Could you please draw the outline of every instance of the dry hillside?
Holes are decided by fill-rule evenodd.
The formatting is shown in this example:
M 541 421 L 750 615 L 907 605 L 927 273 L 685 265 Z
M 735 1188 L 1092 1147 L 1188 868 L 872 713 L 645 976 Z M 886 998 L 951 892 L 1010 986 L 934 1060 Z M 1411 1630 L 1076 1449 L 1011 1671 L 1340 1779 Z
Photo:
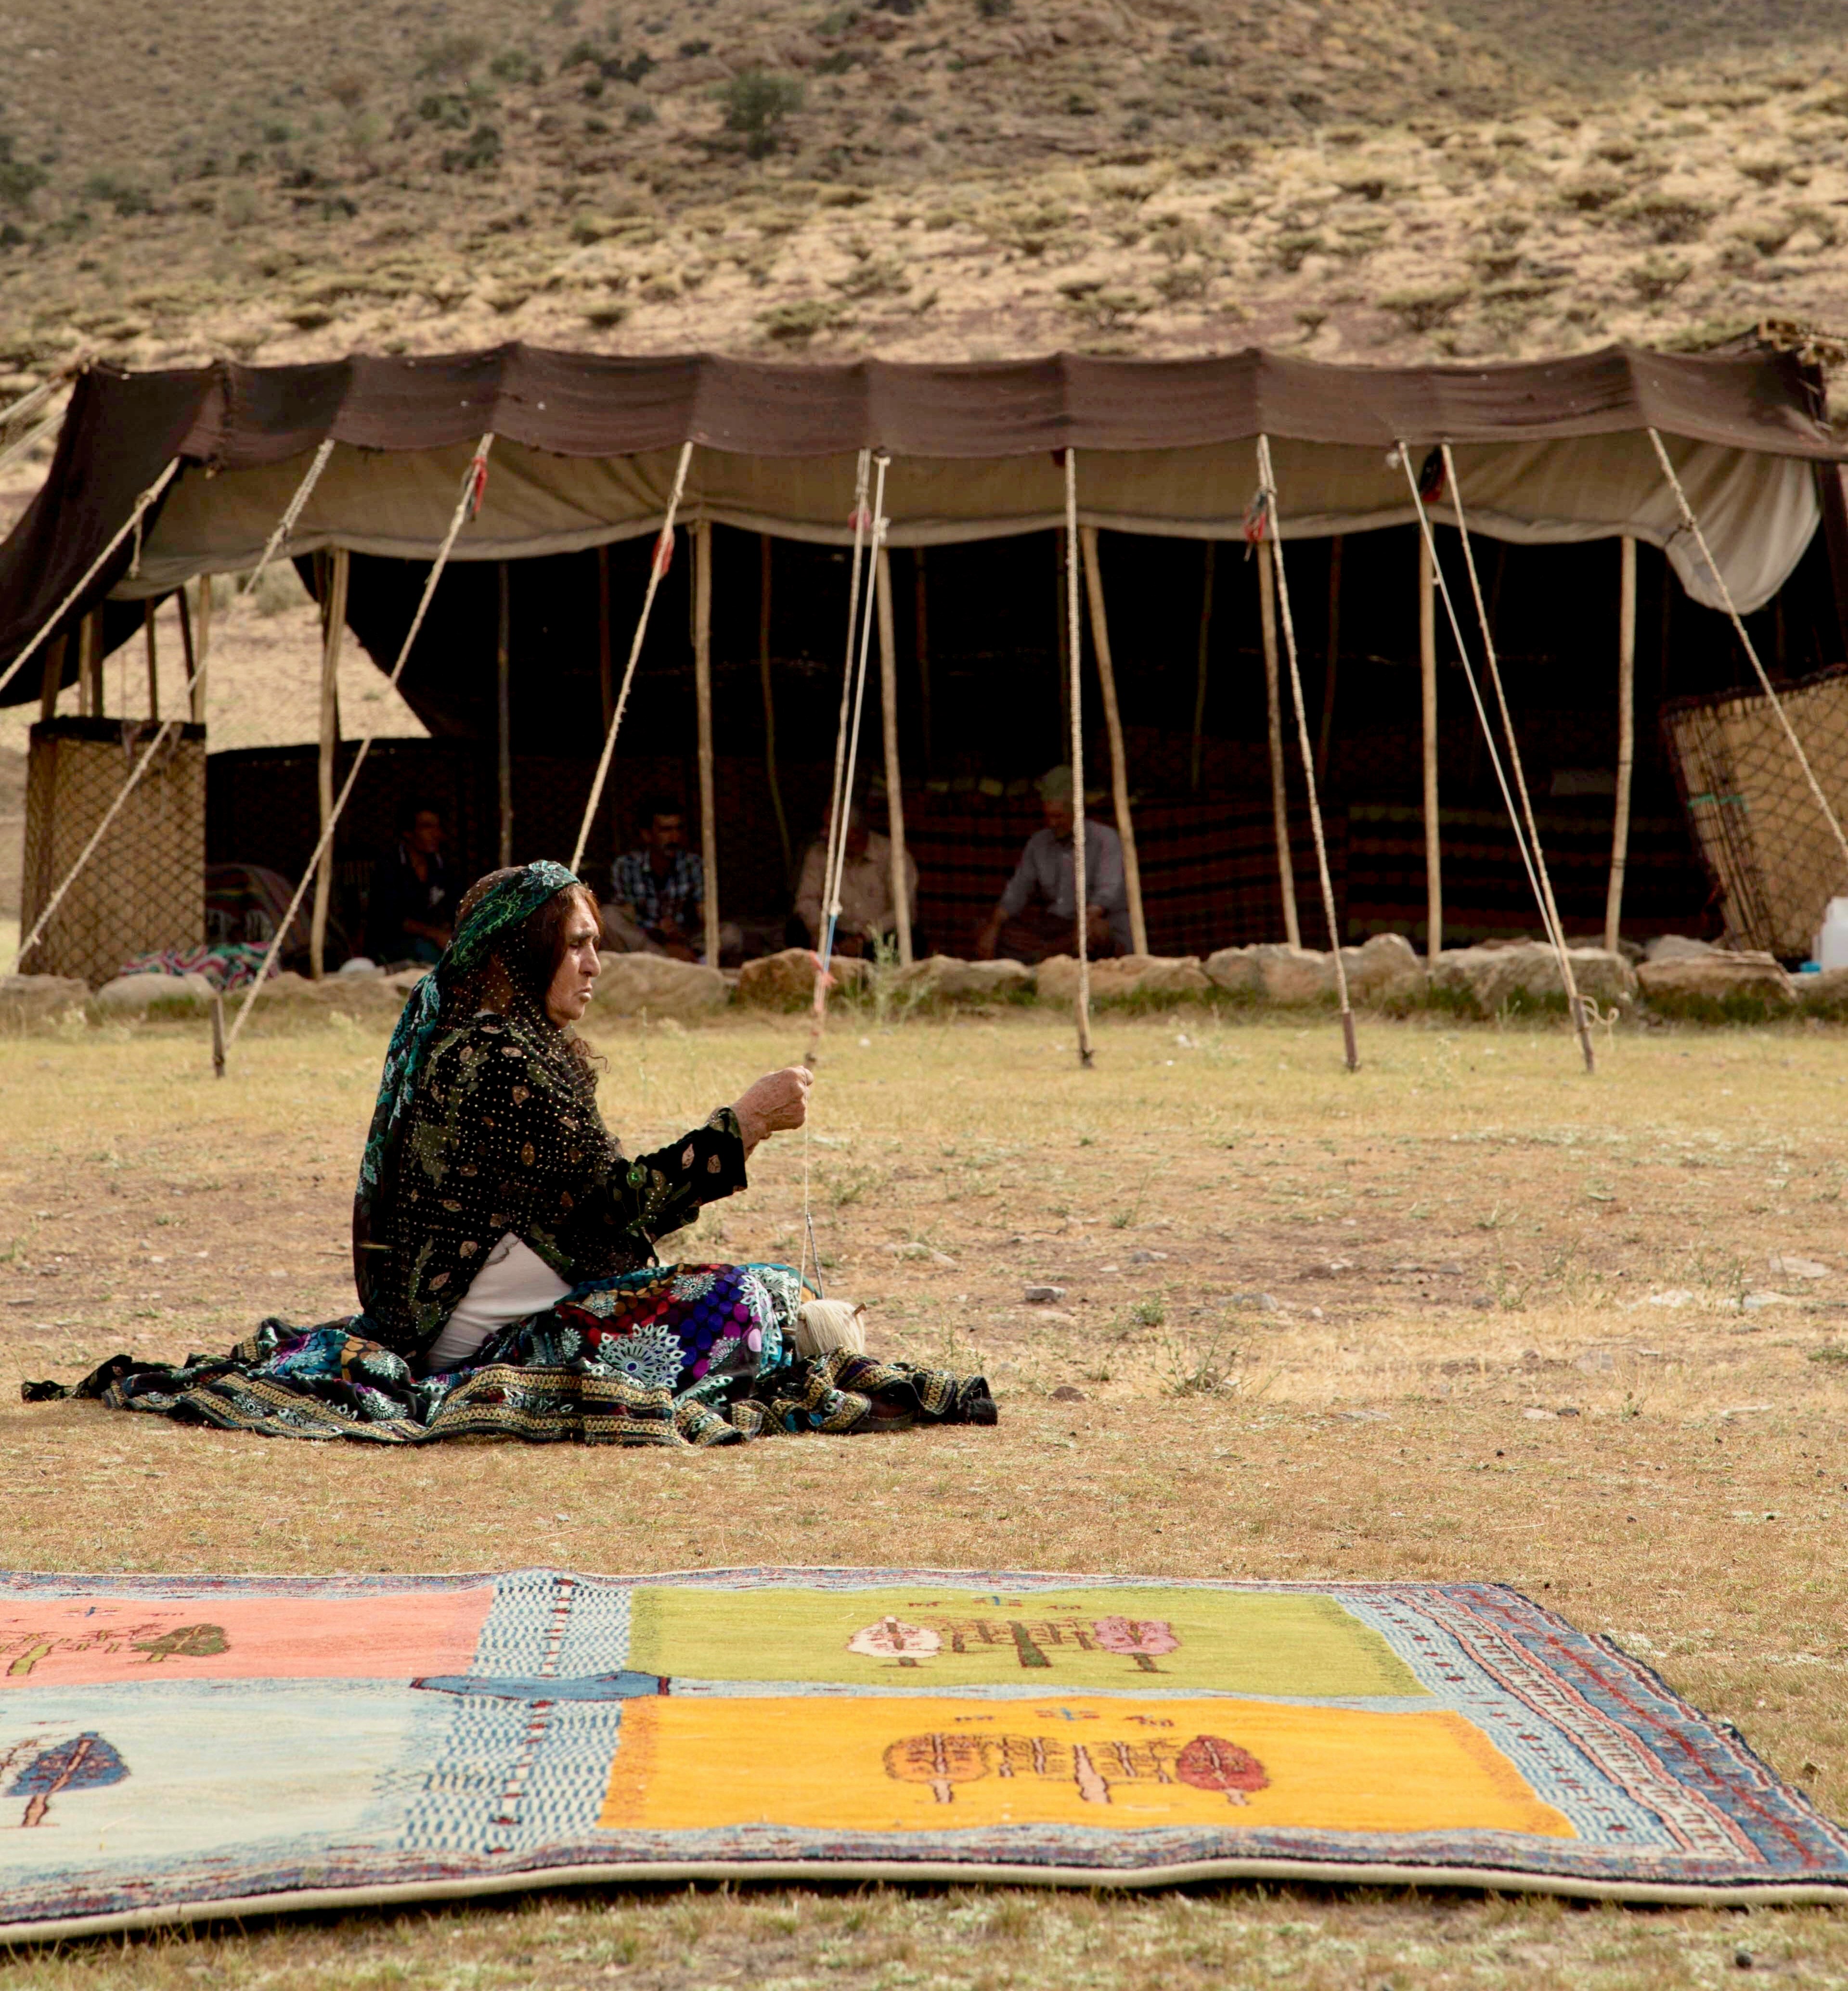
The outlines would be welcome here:
M 1071 347 L 1160 352 L 1262 341 L 1344 358 L 1518 353 L 1627 338 L 1697 343 L 1770 315 L 1826 324 L 1848 320 L 1848 0 L 616 0 L 326 1 L 311 19 L 248 0 L 192 0 L 135 15 L 100 0 L 15 0 L 0 31 L 0 387 L 90 349 L 141 363 L 227 352 L 271 361 L 365 347 L 411 350 L 522 339 L 618 350 L 690 347 L 929 356 Z

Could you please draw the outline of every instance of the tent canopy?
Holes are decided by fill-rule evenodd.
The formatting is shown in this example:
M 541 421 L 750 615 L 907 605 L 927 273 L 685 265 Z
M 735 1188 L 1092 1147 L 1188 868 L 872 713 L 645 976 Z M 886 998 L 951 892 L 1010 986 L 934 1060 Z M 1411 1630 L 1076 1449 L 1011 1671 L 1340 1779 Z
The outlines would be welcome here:
M 1473 367 L 1347 368 L 1257 352 L 1172 362 L 1078 357 L 953 365 L 779 365 L 704 356 L 621 359 L 510 346 L 469 354 L 129 373 L 99 364 L 79 379 L 47 483 L 0 551 L 0 669 L 63 601 L 169 460 L 186 466 L 147 522 L 138 567 L 125 544 L 77 605 L 162 594 L 196 574 L 253 565 L 322 441 L 337 445 L 285 551 L 298 555 L 330 546 L 419 560 L 435 556 L 472 446 L 485 431 L 497 437 L 484 505 L 452 556 L 489 560 L 571 551 L 657 529 L 681 444 L 697 445 L 681 516 L 823 543 L 850 540 L 855 451 L 867 447 L 892 454 L 886 500 L 894 545 L 931 545 L 1037 531 L 1063 521 L 1062 450 L 1076 450 L 1082 518 L 1105 529 L 1204 539 L 1236 537 L 1256 482 L 1253 438 L 1272 437 L 1286 537 L 1401 525 L 1413 516 L 1392 446 L 1452 443 L 1469 524 L 1487 536 L 1532 543 L 1632 535 L 1665 548 L 1691 595 L 1713 606 L 1719 598 L 1662 480 L 1645 431 L 1662 431 L 1736 601 L 1747 611 L 1770 600 L 1796 564 L 1819 519 L 1813 466 L 1844 455 L 1822 419 L 1820 379 L 1793 356 L 1766 348 L 1691 358 L 1618 346 L 1563 360 Z M 30 696 L 22 673 L 5 696 Z

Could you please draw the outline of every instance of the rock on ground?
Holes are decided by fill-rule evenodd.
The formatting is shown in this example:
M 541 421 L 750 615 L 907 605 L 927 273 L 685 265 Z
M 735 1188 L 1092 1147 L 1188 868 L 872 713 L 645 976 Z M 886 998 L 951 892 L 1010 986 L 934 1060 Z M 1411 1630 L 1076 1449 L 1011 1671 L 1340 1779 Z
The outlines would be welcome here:
M 793 948 L 743 964 L 737 985 L 737 1000 L 747 1006 L 790 1011 L 807 1009 L 813 1002 L 817 958 L 810 950 Z M 858 989 L 868 978 L 868 963 L 856 958 L 836 957 L 830 969 L 840 990 Z
M 1722 1016 L 1745 1019 L 1788 1013 L 1798 1003 L 1798 992 L 1776 959 L 1768 953 L 1715 951 L 1704 956 L 1673 958 L 1645 961 L 1638 972 L 1643 994 L 1652 1009 L 1697 1017 Z
M 893 971 L 885 978 L 885 985 L 895 992 L 918 1001 L 1004 1000 L 1034 989 L 1035 978 L 1033 968 L 1011 960 L 969 961 L 951 957 L 934 955 Z
M 1653 938 L 1645 944 L 1645 958 L 1651 963 L 1662 961 L 1703 958 L 1718 951 L 1711 942 L 1688 936 L 1667 934 Z
M 628 1016 L 641 1013 L 682 1019 L 697 1017 L 725 1008 L 731 993 L 723 975 L 716 968 L 652 955 L 605 953 L 600 955 L 602 971 L 595 989 L 592 1013 Z
M 1480 1016 L 1493 1016 L 1505 1006 L 1563 1001 L 1564 989 L 1557 957 L 1552 948 L 1541 941 L 1526 941 L 1505 947 L 1483 946 L 1444 951 L 1430 970 L 1430 992 Z M 1632 1001 L 1638 992 L 1638 972 L 1621 954 L 1598 947 L 1567 948 L 1579 995 L 1605 1005 Z
M 1333 955 L 1325 951 L 1295 949 L 1276 943 L 1219 950 L 1208 958 L 1204 968 L 1209 981 L 1222 989 L 1280 1004 L 1296 1005 L 1336 999 Z M 1359 948 L 1344 948 L 1342 955 L 1352 1002 L 1386 1008 L 1412 1007 L 1424 998 L 1426 989 L 1426 968 L 1407 940 L 1398 934 L 1376 935 Z
M 1092 962 L 1089 973 L 1093 1002 L 1103 1003 L 1141 997 L 1166 999 L 1192 998 L 1206 993 L 1212 986 L 1198 957 L 1162 957 L 1131 955 Z M 1075 958 L 1062 955 L 1050 957 L 1038 966 L 1036 984 L 1038 997 L 1044 1002 L 1069 1004 L 1076 999 L 1079 965 Z
M 118 977 L 98 989 L 93 1000 L 104 1013 L 120 1016 L 146 1015 L 155 1006 L 202 1011 L 210 1008 L 216 992 L 209 978 L 195 972 L 176 975 L 149 972 Z
M 48 975 L 17 974 L 0 976 L 0 1026 L 22 1027 L 52 1022 L 74 1009 L 80 1010 L 89 998 L 89 985 L 81 978 Z

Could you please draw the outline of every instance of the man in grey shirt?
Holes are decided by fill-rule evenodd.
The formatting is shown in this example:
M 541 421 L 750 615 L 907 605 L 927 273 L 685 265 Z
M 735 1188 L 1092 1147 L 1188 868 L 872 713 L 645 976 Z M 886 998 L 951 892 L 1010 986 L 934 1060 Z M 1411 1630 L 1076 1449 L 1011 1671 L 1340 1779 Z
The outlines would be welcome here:
M 1073 836 L 1075 818 L 1072 770 L 1064 765 L 1051 770 L 1038 784 L 1046 825 L 1028 839 L 1014 874 L 980 934 L 977 951 L 981 958 L 1004 956 L 1034 965 L 1053 954 L 1076 954 L 1077 944 Z M 1131 944 L 1121 845 L 1117 831 L 1088 816 L 1085 825 L 1086 947 L 1092 958 L 1129 953 Z

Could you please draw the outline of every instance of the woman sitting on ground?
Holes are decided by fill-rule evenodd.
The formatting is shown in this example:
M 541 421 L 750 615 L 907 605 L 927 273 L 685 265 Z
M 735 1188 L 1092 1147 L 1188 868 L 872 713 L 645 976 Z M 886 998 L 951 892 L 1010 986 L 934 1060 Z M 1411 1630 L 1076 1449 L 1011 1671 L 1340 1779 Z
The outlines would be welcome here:
M 353 1223 L 359 1316 L 303 1331 L 270 1319 L 227 1358 L 157 1367 L 118 1356 L 77 1388 L 112 1405 L 274 1434 L 415 1442 L 465 1433 L 662 1444 L 731 1442 L 772 1430 L 858 1431 L 924 1421 L 993 1422 L 985 1382 L 842 1350 L 805 1360 L 794 1350 L 803 1291 L 796 1271 L 772 1264 L 659 1266 L 654 1241 L 693 1221 L 701 1207 L 745 1186 L 746 1157 L 769 1134 L 803 1123 L 810 1074 L 798 1067 L 767 1075 L 682 1139 L 631 1162 L 601 1121 L 590 1053 L 570 1028 L 586 1011 L 598 974 L 598 911 L 590 891 L 562 866 L 540 863 L 489 874 L 465 895 L 449 948 L 413 992 L 394 1033 L 360 1172 Z

